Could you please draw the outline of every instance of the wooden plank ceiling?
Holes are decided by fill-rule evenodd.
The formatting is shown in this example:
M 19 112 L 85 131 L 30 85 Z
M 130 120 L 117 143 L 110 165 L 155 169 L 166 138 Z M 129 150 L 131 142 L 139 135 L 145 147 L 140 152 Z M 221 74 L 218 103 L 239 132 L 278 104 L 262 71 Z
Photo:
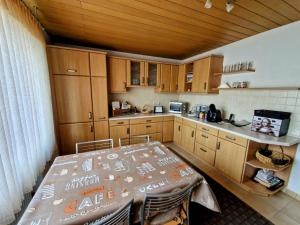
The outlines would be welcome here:
M 225 45 L 262 32 L 296 21 L 300 19 L 300 0 L 237 0 L 234 9 L 229 14 L 225 10 L 226 0 L 213 0 L 213 7 L 209 9 L 204 8 L 205 0 L 23 0 L 31 9 L 50 35 L 58 36 L 83 43 L 114 50 L 181 59 L 199 53 Z

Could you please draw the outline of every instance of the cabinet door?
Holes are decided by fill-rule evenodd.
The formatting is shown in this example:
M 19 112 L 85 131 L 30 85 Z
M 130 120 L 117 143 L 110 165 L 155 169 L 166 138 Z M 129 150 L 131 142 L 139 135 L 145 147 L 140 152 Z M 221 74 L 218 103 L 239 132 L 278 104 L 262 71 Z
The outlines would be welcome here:
M 89 53 L 84 51 L 80 51 L 72 50 L 57 48 L 49 48 L 50 54 L 50 59 L 51 63 L 52 73 L 58 75 L 77 75 L 90 76 L 89 57 Z
M 107 86 L 107 81 L 106 77 L 93 77 L 91 78 L 92 90 L 93 108 L 93 112 L 94 114 L 93 116 L 95 121 L 108 119 L 108 105 Z
M 182 123 L 180 123 L 175 120 L 174 125 L 174 136 L 173 134 L 174 143 L 180 146 L 181 144 L 181 140 L 182 130 L 181 132 L 182 127 Z
M 90 53 L 90 62 L 91 76 L 107 77 L 106 62 L 106 56 L 105 54 L 95 53 Z
M 109 137 L 109 128 L 108 121 L 106 120 L 102 121 L 98 121 L 94 122 L 94 128 L 95 136 L 95 140 L 108 139 Z
M 114 143 L 115 148 L 116 147 L 119 146 L 119 138 L 129 138 L 130 132 L 130 130 L 129 125 L 124 125 L 126 126 L 114 126 L 110 127 L 110 138 L 113 139 Z
M 170 88 L 170 92 L 177 92 L 178 88 L 178 82 L 179 70 L 179 66 L 177 65 L 172 65 L 171 68 L 171 77 Z
M 178 83 L 178 90 L 176 91 L 181 92 L 185 92 L 185 64 L 180 64 L 182 65 L 179 65 Z
M 140 61 L 128 60 L 127 61 L 127 86 L 144 86 L 146 81 L 145 76 L 145 63 Z
M 163 124 L 163 142 L 169 142 L 173 141 L 174 131 L 174 121 L 172 120 L 170 121 L 164 121 Z
M 58 76 L 54 75 L 54 85 L 55 93 L 58 115 L 58 123 L 68 123 L 87 122 L 93 120 L 92 115 L 92 101 L 91 92 L 90 77 L 76 76 Z
M 108 73 L 110 88 L 110 92 L 113 93 L 123 93 L 127 91 L 126 86 L 126 61 L 125 59 L 115 58 L 110 58 L 112 57 L 108 58 Z
M 65 155 L 68 154 L 72 154 L 76 153 L 76 142 L 93 141 L 94 139 L 94 129 L 92 121 L 91 123 L 83 123 L 67 124 L 59 125 L 60 139 L 60 148 L 61 154 Z
M 214 165 L 215 157 L 215 150 L 212 150 L 203 145 L 200 144 L 196 142 L 195 144 L 195 148 L 194 152 L 197 157 L 202 160 L 207 162 L 208 163 L 213 166 Z
M 149 62 L 145 62 L 145 85 L 150 86 L 154 86 L 156 87 L 158 83 L 158 79 L 160 75 L 160 71 L 161 69 L 160 64 Z
M 193 128 L 189 126 L 183 125 L 182 127 L 181 144 L 182 148 L 186 151 L 193 153 L 194 149 L 195 139 L 195 128 Z
M 230 142 L 219 138 L 218 140 L 219 142 L 219 147 L 217 151 L 216 152 L 215 167 L 233 179 L 238 182 L 240 182 L 243 171 L 245 156 L 246 152 L 246 148 Z
M 171 65 L 167 64 L 162 64 L 161 67 L 161 78 L 160 83 L 161 81 L 160 88 L 160 92 L 170 92 L 171 73 Z
M 201 59 L 194 62 L 193 67 L 193 73 L 192 88 L 192 92 L 200 93 L 204 93 L 207 92 L 208 88 L 208 84 L 210 73 L 210 62 L 211 58 L 210 57 L 206 57 L 208 58 Z

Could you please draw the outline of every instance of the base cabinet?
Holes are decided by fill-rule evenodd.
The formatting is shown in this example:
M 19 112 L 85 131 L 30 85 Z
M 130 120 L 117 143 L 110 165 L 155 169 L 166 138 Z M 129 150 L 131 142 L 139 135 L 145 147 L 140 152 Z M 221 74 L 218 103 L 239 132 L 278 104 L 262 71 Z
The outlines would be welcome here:
M 165 142 L 169 142 L 173 141 L 174 129 L 174 121 L 172 120 L 170 121 L 164 121 L 163 124 L 163 140 L 161 141 Z
M 182 127 L 182 123 L 175 120 L 174 125 L 174 135 L 173 139 L 174 143 L 178 145 L 179 146 L 181 146 L 181 139 L 182 131 L 181 133 L 182 129 L 181 131 Z
M 114 147 L 118 147 L 119 145 L 119 138 L 129 138 L 130 133 L 130 129 L 129 125 L 123 125 L 119 126 L 111 126 L 110 129 L 110 138 L 113 139 L 114 145 Z
M 216 152 L 215 167 L 234 180 L 238 182 L 241 182 L 242 175 L 243 171 L 246 152 L 246 148 L 242 146 L 236 144 L 219 138 L 218 141 L 218 148 Z
M 195 139 L 195 128 L 189 127 L 191 126 L 184 125 L 182 126 L 181 143 L 181 147 L 186 151 L 193 153 L 194 149 Z
M 95 140 L 108 139 L 109 137 L 109 130 L 108 121 L 106 120 L 104 121 L 98 121 L 94 122 L 94 126 Z

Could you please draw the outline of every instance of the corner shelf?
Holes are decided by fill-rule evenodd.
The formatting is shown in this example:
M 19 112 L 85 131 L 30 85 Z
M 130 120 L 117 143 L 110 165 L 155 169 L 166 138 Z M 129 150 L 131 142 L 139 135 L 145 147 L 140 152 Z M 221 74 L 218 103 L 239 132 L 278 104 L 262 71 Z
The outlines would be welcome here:
M 245 188 L 246 189 L 251 192 L 262 196 L 267 197 L 271 196 L 285 188 L 285 185 L 284 185 L 273 191 L 267 189 L 266 187 L 259 183 L 257 183 L 254 181 L 250 179 L 248 180 L 243 182 L 242 184 Z
M 250 69 L 246 70 L 235 71 L 229 72 L 224 72 L 214 73 L 214 76 L 229 75 L 237 74 L 246 73 L 254 72 L 257 70 L 253 69 Z
M 282 171 L 289 167 L 290 167 L 291 164 L 289 164 L 283 167 L 270 166 L 265 164 L 261 162 L 256 159 L 253 159 L 248 161 L 247 160 L 246 164 L 251 166 L 255 168 L 268 169 L 274 171 Z

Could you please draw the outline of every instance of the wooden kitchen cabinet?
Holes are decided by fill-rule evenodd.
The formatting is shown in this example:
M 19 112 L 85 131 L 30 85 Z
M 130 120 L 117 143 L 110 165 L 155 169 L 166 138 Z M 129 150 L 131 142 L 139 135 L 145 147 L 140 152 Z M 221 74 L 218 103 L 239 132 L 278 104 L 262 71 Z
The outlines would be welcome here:
M 218 147 L 216 152 L 215 167 L 234 180 L 240 183 L 242 177 L 245 159 L 246 153 L 246 148 L 226 140 L 221 139 L 223 138 L 218 138 Z
M 196 142 L 197 142 L 213 150 L 217 149 L 216 148 L 217 142 L 217 137 L 206 132 L 205 132 L 198 130 L 197 129 L 196 136 Z
M 198 158 L 204 161 L 213 166 L 214 166 L 215 161 L 215 157 L 216 151 L 209 148 L 203 145 L 196 142 L 194 152 L 197 157 Z
M 170 121 L 163 121 L 163 142 L 169 142 L 173 141 L 174 131 L 174 121 L 172 120 L 168 120 Z
M 156 133 L 162 133 L 162 123 L 160 122 L 156 123 L 152 123 L 142 124 L 131 124 L 130 127 L 130 135 L 146 135 Z
M 177 92 L 178 90 L 178 82 L 179 70 L 179 66 L 177 65 L 171 65 L 171 72 L 170 87 L 170 92 Z
M 179 146 L 181 146 L 181 142 L 182 130 L 182 122 L 180 122 L 175 119 L 174 124 L 174 132 L 173 139 L 174 143 L 178 145 Z
M 78 76 L 54 75 L 54 89 L 56 100 L 56 104 L 58 116 L 58 121 L 60 124 L 65 123 L 72 123 L 93 121 L 93 116 L 91 92 L 90 77 Z
M 162 64 L 161 67 L 161 74 L 160 83 L 160 87 L 159 91 L 162 92 L 170 92 L 171 75 L 171 65 L 169 64 Z
M 88 52 L 84 51 L 67 49 L 55 47 L 49 47 L 48 50 L 51 63 L 51 66 L 52 74 L 59 75 L 73 75 L 90 76 L 89 54 Z
M 127 87 L 144 86 L 146 85 L 145 70 L 145 62 L 135 60 L 127 59 L 126 70 L 127 70 L 126 75 L 127 73 Z
M 107 120 L 108 118 L 108 102 L 107 85 L 107 81 L 106 77 L 92 77 L 91 79 L 92 91 L 93 111 L 93 116 L 95 121 L 102 120 Z
M 179 64 L 178 79 L 178 88 L 177 92 L 181 93 L 184 92 L 185 92 L 185 79 L 186 73 L 185 64 L 181 64 L 180 66 Z
M 68 154 L 75 154 L 76 152 L 76 143 L 86 141 L 93 141 L 94 139 L 94 129 L 93 122 L 88 122 L 90 123 L 83 123 L 65 124 L 59 125 L 60 141 L 60 150 L 61 154 L 65 155 Z
M 186 151 L 190 153 L 193 153 L 194 149 L 195 141 L 196 129 L 190 126 L 182 124 L 181 139 L 181 147 Z
M 108 57 L 108 70 L 109 92 L 112 93 L 122 93 L 127 92 L 126 85 L 127 80 L 126 71 L 127 73 L 126 66 L 126 59 L 119 58 L 113 57 Z
M 103 120 L 105 121 L 96 121 L 94 122 L 94 126 L 95 140 L 108 139 L 109 137 L 109 127 L 108 120 Z
M 161 65 L 159 63 L 151 62 L 145 62 L 145 85 L 148 86 L 152 86 L 156 87 L 158 85 L 161 71 Z
M 129 138 L 130 133 L 130 129 L 129 125 L 122 125 L 120 126 L 110 126 L 110 138 L 113 139 L 114 145 L 116 147 L 120 146 L 119 145 L 119 138 Z
M 107 71 L 106 60 L 106 56 L 105 54 L 95 53 L 89 53 L 90 61 L 90 68 L 91 76 L 100 77 L 107 77 Z

